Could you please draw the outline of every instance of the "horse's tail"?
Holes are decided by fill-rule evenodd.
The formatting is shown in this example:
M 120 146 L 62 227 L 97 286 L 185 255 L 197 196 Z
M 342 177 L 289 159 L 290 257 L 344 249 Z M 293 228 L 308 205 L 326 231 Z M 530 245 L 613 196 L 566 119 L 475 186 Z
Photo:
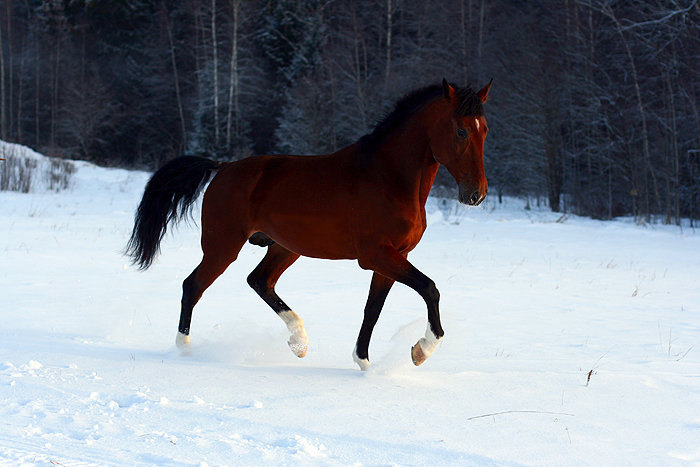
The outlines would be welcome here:
M 220 167 L 220 163 L 204 157 L 196 156 L 184 156 L 172 160 L 156 171 L 147 184 L 141 201 L 136 212 L 134 228 L 125 252 L 140 269 L 147 269 L 152 263 L 160 248 L 159 245 L 167 230 L 167 226 L 170 221 L 177 222 L 191 213 L 192 206 L 214 172 Z

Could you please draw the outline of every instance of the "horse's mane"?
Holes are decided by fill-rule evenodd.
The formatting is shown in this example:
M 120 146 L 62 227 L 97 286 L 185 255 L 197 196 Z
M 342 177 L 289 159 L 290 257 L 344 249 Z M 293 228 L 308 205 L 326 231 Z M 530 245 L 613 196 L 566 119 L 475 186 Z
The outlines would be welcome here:
M 372 132 L 364 136 L 359 140 L 362 151 L 366 153 L 375 153 L 384 138 L 402 125 L 416 112 L 432 101 L 444 95 L 443 85 L 432 85 L 412 91 L 399 100 L 392 111 L 376 124 Z M 470 86 L 458 87 L 452 85 L 459 100 L 456 110 L 456 116 L 480 116 L 484 114 L 482 101 Z

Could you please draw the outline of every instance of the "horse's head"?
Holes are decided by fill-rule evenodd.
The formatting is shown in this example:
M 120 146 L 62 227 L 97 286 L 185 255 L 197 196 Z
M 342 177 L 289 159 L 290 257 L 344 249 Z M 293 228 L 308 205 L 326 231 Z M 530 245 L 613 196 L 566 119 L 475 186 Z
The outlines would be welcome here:
M 489 129 L 483 113 L 483 104 L 488 98 L 491 82 L 476 93 L 469 87 L 456 89 L 443 79 L 444 99 L 439 107 L 441 112 L 429 134 L 430 146 L 434 158 L 447 168 L 459 186 L 459 202 L 475 206 L 482 202 L 488 190 L 488 184 L 485 174 L 483 158 L 484 142 Z

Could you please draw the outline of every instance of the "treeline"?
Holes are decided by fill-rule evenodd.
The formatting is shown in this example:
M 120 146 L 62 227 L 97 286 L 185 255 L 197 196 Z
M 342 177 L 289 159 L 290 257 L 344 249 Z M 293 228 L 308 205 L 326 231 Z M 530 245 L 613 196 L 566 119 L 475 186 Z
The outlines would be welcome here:
M 605 218 L 631 213 L 641 220 L 656 216 L 676 224 L 683 217 L 697 218 L 700 195 L 700 5 L 698 0 L 560 0 L 556 1 L 490 0 L 342 0 L 0 0 L 0 138 L 28 145 L 51 156 L 88 159 L 102 164 L 151 168 L 184 153 L 206 152 L 222 159 L 236 159 L 255 153 L 329 153 L 350 143 L 367 132 L 404 92 L 447 78 L 456 84 L 478 87 L 495 78 L 486 112 L 491 131 L 486 146 L 486 164 L 492 195 L 521 195 L 547 202 L 554 209 Z M 451 186 L 449 176 L 440 175 L 438 182 Z

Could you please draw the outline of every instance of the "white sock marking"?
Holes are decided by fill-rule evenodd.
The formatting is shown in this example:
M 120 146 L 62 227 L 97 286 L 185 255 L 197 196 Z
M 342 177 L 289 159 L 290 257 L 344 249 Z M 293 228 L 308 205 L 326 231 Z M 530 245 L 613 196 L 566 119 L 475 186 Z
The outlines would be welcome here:
M 359 366 L 362 371 L 367 371 L 370 366 L 370 363 L 368 359 L 360 359 L 358 355 L 357 354 L 357 348 L 356 346 L 352 354 L 354 362 Z
M 280 318 L 284 321 L 291 334 L 288 344 L 295 355 L 300 356 L 304 355 L 308 346 L 308 338 L 305 330 L 303 321 L 296 313 L 291 310 L 290 310 L 279 313 Z
M 189 349 L 191 345 L 190 336 L 184 334 L 180 332 L 178 332 L 176 338 L 176 346 L 180 349 L 184 350 L 188 350 Z
M 432 331 L 429 323 L 423 338 L 419 339 L 418 343 L 420 346 L 426 358 L 431 356 L 437 346 L 440 342 L 442 338 L 438 338 Z

